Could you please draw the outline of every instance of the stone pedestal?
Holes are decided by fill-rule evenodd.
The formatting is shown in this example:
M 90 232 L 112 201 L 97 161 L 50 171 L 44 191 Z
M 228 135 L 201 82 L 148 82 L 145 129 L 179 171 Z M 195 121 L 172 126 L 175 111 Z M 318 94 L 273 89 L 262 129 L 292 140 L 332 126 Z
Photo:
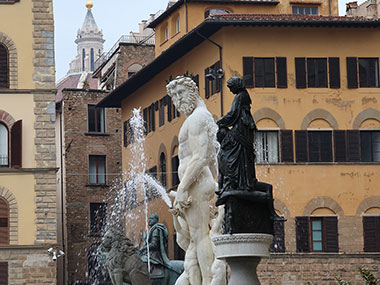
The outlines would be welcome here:
M 225 259 L 231 267 L 231 277 L 228 285 L 259 285 L 260 283 L 257 276 L 256 269 L 262 257 L 269 257 L 269 248 L 273 240 L 273 236 L 268 234 L 233 234 L 231 235 L 222 235 L 214 237 L 213 241 L 215 245 L 215 254 L 218 259 Z

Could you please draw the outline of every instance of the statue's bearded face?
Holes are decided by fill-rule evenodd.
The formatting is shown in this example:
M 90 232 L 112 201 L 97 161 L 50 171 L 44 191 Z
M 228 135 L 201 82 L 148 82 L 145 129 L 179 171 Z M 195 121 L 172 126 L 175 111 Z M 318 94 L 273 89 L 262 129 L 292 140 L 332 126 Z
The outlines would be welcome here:
M 173 103 L 179 112 L 187 116 L 191 114 L 195 107 L 195 100 L 194 96 L 191 91 L 188 87 L 181 84 L 177 84 L 176 86 L 171 89 L 171 95 L 173 102 Z

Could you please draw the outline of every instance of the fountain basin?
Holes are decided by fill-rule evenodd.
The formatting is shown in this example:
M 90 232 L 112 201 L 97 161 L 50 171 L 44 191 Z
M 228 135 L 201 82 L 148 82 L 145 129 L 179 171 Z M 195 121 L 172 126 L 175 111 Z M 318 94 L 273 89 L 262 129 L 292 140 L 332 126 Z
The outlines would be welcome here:
M 257 276 L 256 269 L 262 257 L 269 257 L 269 248 L 273 240 L 273 236 L 269 234 L 231 234 L 215 236 L 212 240 L 213 240 L 215 247 L 215 254 L 218 259 L 225 259 L 231 267 L 231 277 L 228 284 L 233 285 L 259 285 L 260 282 Z

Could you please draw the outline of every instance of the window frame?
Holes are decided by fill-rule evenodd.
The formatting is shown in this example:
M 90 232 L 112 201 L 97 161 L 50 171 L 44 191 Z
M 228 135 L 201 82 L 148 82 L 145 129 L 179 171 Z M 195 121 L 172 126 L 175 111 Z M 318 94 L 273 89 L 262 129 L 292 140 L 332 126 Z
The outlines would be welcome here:
M 293 5 L 292 8 L 292 14 L 295 15 L 311 15 L 315 16 L 319 15 L 319 11 L 318 7 L 309 6 L 305 6 Z M 296 9 L 300 10 L 301 9 L 306 10 L 304 9 L 310 9 L 311 12 L 315 8 L 317 13 L 305 13 L 305 10 L 304 12 L 304 13 L 295 13 L 295 11 Z
M 359 87 L 362 88 L 378 88 L 380 87 L 379 80 L 379 58 L 373 57 L 358 57 L 357 61 L 358 69 L 358 75 Z M 366 78 L 366 85 L 365 83 L 363 87 L 362 81 L 364 75 L 363 74 L 363 69 L 360 67 L 364 65 L 362 64 L 361 66 L 361 61 L 369 61 L 369 65 L 370 64 L 372 60 L 375 64 L 374 68 L 375 74 L 373 79 L 375 80 L 375 86 L 372 86 L 370 82 L 369 81 L 371 80 L 370 77 L 372 74 L 369 74 Z M 371 69 L 370 65 L 369 68 L 369 73 L 370 73 Z
M 159 160 L 160 158 L 159 165 L 160 177 L 160 181 L 162 185 L 162 186 L 166 187 L 167 185 L 167 163 L 166 154 L 163 152 L 161 152 L 160 155 Z
M 255 57 L 253 58 L 254 78 L 254 87 L 257 88 L 275 88 L 276 86 L 276 70 L 275 57 Z M 263 74 L 258 73 L 258 66 L 260 61 L 262 61 L 262 63 L 263 71 L 262 69 Z M 271 62 L 270 63 L 272 70 L 267 70 L 267 63 L 268 65 L 270 60 Z M 262 77 L 262 80 L 258 79 Z M 261 83 L 259 85 L 258 82 L 260 82 Z
M 0 226 L 0 228 L 7 228 L 5 229 L 0 230 L 3 231 L 7 234 L 6 241 L 1 241 L 0 239 L 0 245 L 9 245 L 10 243 L 10 207 L 9 203 L 5 198 L 1 197 L 0 198 L 0 206 L 2 203 L 5 207 L 5 209 L 1 209 L 0 207 L 0 219 L 5 219 L 7 225 L 4 227 Z M 3 210 L 7 214 L 1 214 Z
M 90 217 L 89 230 L 89 235 L 92 236 L 102 236 L 105 232 L 105 230 L 107 222 L 107 203 L 103 202 L 90 202 L 89 209 L 90 207 L 90 212 L 89 219 Z M 94 230 L 94 226 L 93 221 L 95 221 L 96 218 L 96 230 Z M 101 217 L 101 215 L 102 214 L 105 216 Z M 96 215 L 95 217 L 93 216 Z
M 328 80 L 328 69 L 327 58 L 306 58 L 307 82 L 307 88 L 327 88 L 329 87 Z M 320 77 L 321 70 L 324 68 L 324 75 Z M 314 80 L 312 79 L 312 75 L 314 75 Z M 323 68 L 322 67 L 321 63 L 323 64 Z
M 380 252 L 380 215 L 369 214 L 365 214 L 362 216 L 363 234 L 363 251 L 366 252 Z M 375 228 L 369 228 L 370 219 L 373 219 L 374 227 Z M 374 231 L 370 233 L 367 232 L 370 231 Z
M 96 107 L 96 105 L 94 104 L 88 104 L 87 107 L 87 127 L 88 133 L 95 134 L 105 134 L 106 132 L 106 112 L 105 108 L 100 107 Z M 98 120 L 98 114 L 100 111 L 100 121 L 101 119 L 100 125 L 100 129 L 99 131 Z M 91 121 L 93 125 L 94 123 L 94 130 L 90 130 L 91 126 L 90 128 Z M 93 109 L 93 115 L 90 116 L 90 109 Z M 93 118 L 90 117 L 93 116 Z
M 5 63 L 4 66 L 5 66 L 4 73 L 4 82 L 1 82 L 0 80 L 0 89 L 9 89 L 10 87 L 10 55 L 8 47 L 4 44 L 0 42 L 0 53 L 2 48 L 4 53 L 3 55 L 5 56 L 2 58 L 0 58 L 0 63 L 2 59 Z M 1 57 L 1 52 L 0 55 Z M 1 68 L 1 65 L 0 67 Z M 1 70 L 0 71 L 1 73 Z
M 326 236 L 324 228 L 325 227 L 324 218 L 325 217 L 314 216 L 310 216 L 309 227 L 310 227 L 309 234 L 310 239 L 310 243 L 309 247 L 311 252 L 326 252 Z M 318 231 L 321 233 L 321 240 L 314 240 L 313 233 L 315 232 L 318 230 L 314 230 L 313 229 L 313 222 L 316 221 L 320 221 L 321 223 L 321 229 L 319 230 Z M 314 242 L 319 242 L 322 244 L 322 248 L 323 249 L 319 250 L 314 249 Z
M 257 130 L 255 133 L 255 141 L 256 159 L 256 163 L 259 164 L 266 164 L 279 163 L 280 161 L 280 147 L 279 142 L 280 144 L 279 134 L 279 130 Z M 277 160 L 275 161 L 269 161 L 268 157 L 274 157 L 271 155 L 269 155 L 270 151 L 268 147 L 261 149 L 265 151 L 266 155 L 263 155 L 263 160 L 258 159 L 260 155 L 257 153 L 259 153 L 258 146 L 259 145 L 257 141 L 258 139 L 258 135 L 261 134 L 265 134 L 266 138 L 263 137 L 267 142 L 266 146 L 268 146 L 268 139 L 267 137 L 268 133 L 276 133 L 276 140 Z M 267 159 L 264 158 L 266 157 Z
M 7 153 L 5 158 L 7 162 L 6 164 L 1 164 L 2 159 L 1 156 L 1 152 L 0 155 L 0 167 L 9 167 L 10 151 L 9 149 L 10 145 L 10 134 L 8 126 L 0 121 L 0 126 L 3 126 L 5 130 L 6 134 L 6 145 Z M 0 134 L 1 136 L 1 132 Z
M 106 176 L 107 170 L 107 164 L 106 166 L 107 157 L 106 155 L 102 155 L 96 154 L 94 155 L 90 154 L 89 157 L 89 180 L 88 178 L 89 185 L 106 185 L 107 181 L 107 174 Z M 104 164 L 104 171 L 103 175 L 104 181 L 105 182 L 99 183 L 99 172 L 98 168 L 98 164 L 101 160 Z M 95 177 L 96 182 L 91 182 L 91 161 L 95 161 L 96 165 L 95 174 L 96 179 Z
M 374 148 L 373 150 L 374 144 L 373 133 L 378 133 L 379 137 L 380 135 L 380 130 L 360 130 L 360 161 L 363 162 L 380 162 L 380 158 L 379 160 L 374 160 Z M 362 150 L 366 147 L 363 147 L 364 141 L 363 137 L 364 135 L 365 134 L 370 134 L 370 156 L 371 156 L 370 160 L 365 160 L 363 159 L 363 155 L 364 151 Z M 380 141 L 379 142 L 380 144 Z

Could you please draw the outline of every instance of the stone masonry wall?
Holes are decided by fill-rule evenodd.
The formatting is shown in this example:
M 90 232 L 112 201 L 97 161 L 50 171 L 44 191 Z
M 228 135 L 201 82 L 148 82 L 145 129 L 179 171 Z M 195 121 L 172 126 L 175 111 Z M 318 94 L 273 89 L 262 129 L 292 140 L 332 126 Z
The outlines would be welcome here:
M 56 263 L 50 259 L 47 253 L 47 248 L 41 247 L 30 247 L 15 246 L 11 247 L 0 247 L 0 262 L 8 262 L 8 284 L 13 285 L 34 284 L 38 285 L 43 284 L 56 284 Z
M 57 243 L 57 237 L 56 196 L 56 157 L 55 132 L 54 126 L 55 118 L 55 77 L 54 48 L 54 25 L 52 0 L 33 0 L 33 41 L 34 58 L 33 60 L 34 68 L 33 79 L 36 90 L 34 94 L 35 134 L 35 153 L 36 167 L 40 169 L 35 175 L 36 183 L 35 188 L 36 196 L 35 200 L 36 206 L 36 223 L 37 227 L 35 244 Z
M 95 90 L 71 90 L 64 90 L 63 112 L 64 114 L 64 138 L 65 162 L 66 176 L 65 180 L 66 190 L 66 209 L 67 243 L 66 251 L 68 279 L 68 284 L 78 281 L 83 282 L 87 282 L 88 267 L 88 250 L 92 244 L 100 242 L 101 237 L 90 235 L 90 203 L 107 201 L 109 190 L 117 182 L 121 175 L 121 136 L 122 130 L 121 121 L 121 117 L 119 109 L 106 109 L 105 122 L 106 128 L 106 132 L 100 134 L 88 133 L 87 112 L 88 104 L 96 104 L 108 94 L 104 92 Z M 107 176 L 105 185 L 89 185 L 89 156 L 90 155 L 106 155 L 106 168 Z
M 154 58 L 154 46 L 145 45 L 129 44 L 120 44 L 120 48 L 117 65 L 116 86 L 118 86 L 127 80 L 128 67 L 136 63 L 142 65 L 143 67 L 150 63 Z
M 378 279 L 380 276 L 380 254 L 272 254 L 270 258 L 263 258 L 258 267 L 257 272 L 262 285 L 301 285 L 305 284 L 312 285 L 337 285 L 336 277 L 349 281 L 353 285 L 364 285 L 364 281 L 362 280 L 358 271 L 359 266 L 370 269 Z

